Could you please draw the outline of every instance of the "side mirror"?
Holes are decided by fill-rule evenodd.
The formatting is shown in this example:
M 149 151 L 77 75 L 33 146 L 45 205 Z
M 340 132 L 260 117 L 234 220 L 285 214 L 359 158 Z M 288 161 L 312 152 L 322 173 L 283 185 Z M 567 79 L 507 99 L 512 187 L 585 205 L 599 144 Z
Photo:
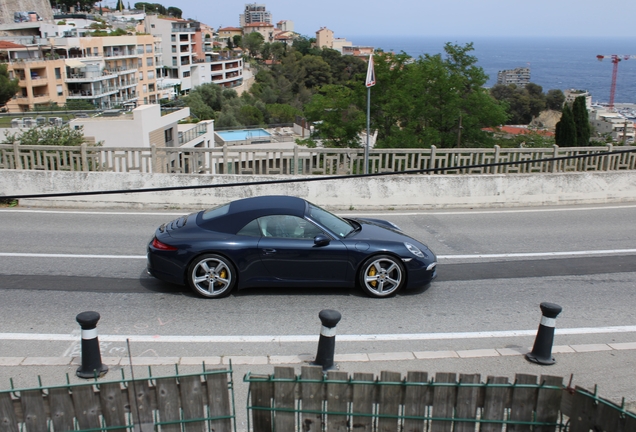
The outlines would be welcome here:
M 314 242 L 315 246 L 325 246 L 329 244 L 330 242 L 330 238 L 323 234 L 320 234 L 315 237 L 314 238 Z

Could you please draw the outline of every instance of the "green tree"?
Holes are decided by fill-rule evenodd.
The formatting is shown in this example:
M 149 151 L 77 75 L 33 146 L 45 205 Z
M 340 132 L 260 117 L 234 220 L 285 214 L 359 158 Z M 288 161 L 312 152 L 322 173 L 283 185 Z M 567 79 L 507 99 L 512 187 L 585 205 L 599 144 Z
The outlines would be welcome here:
M 180 8 L 174 7 L 170 6 L 172 7 L 168 7 L 167 10 L 168 15 L 177 18 L 182 18 L 182 11 Z
M 379 53 L 374 56 L 376 84 L 371 91 L 371 127 L 378 130 L 378 146 L 399 148 L 404 147 L 429 147 L 433 145 L 444 147 L 471 145 L 487 140 L 488 136 L 481 128 L 499 125 L 505 122 L 506 116 L 504 106 L 489 95 L 483 86 L 488 79 L 482 68 L 476 66 L 477 59 L 471 55 L 472 44 L 461 45 L 445 44 L 446 57 L 439 55 L 425 55 L 414 61 L 406 54 Z M 361 108 L 366 98 L 366 90 L 362 83 L 364 78 L 360 76 L 359 101 Z
M 256 32 L 252 32 L 247 35 L 243 38 L 242 43 L 243 48 L 248 50 L 251 57 L 255 57 L 259 55 L 261 51 L 264 44 L 264 37 L 260 33 Z
M 332 79 L 331 70 L 329 64 L 320 57 L 311 55 L 306 55 L 302 57 L 300 64 L 304 78 L 303 83 L 306 88 L 310 89 L 331 83 L 331 77 Z
M 76 99 L 68 99 L 66 103 L 66 109 L 71 110 L 94 110 L 95 106 L 91 103 L 89 101 Z
M 202 120 L 213 119 L 215 118 L 214 111 L 204 100 L 202 96 L 201 92 L 197 92 L 196 89 L 190 92 L 188 96 L 186 96 L 186 103 L 190 110 L 193 115 Z
M 257 107 L 248 105 L 242 105 L 238 112 L 237 120 L 243 124 L 243 125 L 250 126 L 262 125 L 264 121 L 264 117 L 263 114 Z
M 546 96 L 546 108 L 552 110 L 561 111 L 565 100 L 565 96 L 560 89 L 553 89 L 549 90 Z
M 0 106 L 4 106 L 20 89 L 19 85 L 19 81 L 17 78 L 13 80 L 9 78 L 8 68 L 7 64 L 0 64 Z
M 301 111 L 292 107 L 292 106 L 285 104 L 271 104 L 266 106 L 267 118 L 267 122 L 271 124 L 291 123 L 295 121 L 296 117 L 302 115 Z
M 490 91 L 491 96 L 500 101 L 506 104 L 509 117 L 509 123 L 514 124 L 528 124 L 546 108 L 546 97 L 541 86 L 533 83 L 529 83 L 524 87 L 518 87 L 513 84 L 507 86 L 499 84 L 492 87 Z
M 565 147 L 573 147 L 577 145 L 576 125 L 570 108 L 567 104 L 563 107 L 561 120 L 556 124 L 555 135 L 555 141 L 558 146 Z
M 321 88 L 318 94 L 314 95 L 311 101 L 305 108 L 305 114 L 308 120 L 315 122 L 315 126 L 318 136 L 324 140 L 323 145 L 333 147 L 360 147 L 359 134 L 364 128 L 366 121 L 365 113 L 356 105 L 356 94 L 345 86 L 327 85 Z
M 577 146 L 582 147 L 589 145 L 591 131 L 588 111 L 586 105 L 586 101 L 584 96 L 578 96 L 573 103 L 572 112 L 573 120 L 575 124 L 576 128 Z
M 68 124 L 63 126 L 47 127 L 37 127 L 23 130 L 15 134 L 9 134 L 5 132 L 5 142 L 17 142 L 21 145 L 45 145 L 68 146 L 79 146 L 84 142 L 83 127 L 80 126 L 79 129 L 71 129 Z
M 240 35 L 235 35 L 232 37 L 233 45 L 236 47 L 240 47 L 242 44 L 242 36 Z
M 122 0 L 118 0 L 116 6 L 116 10 L 121 11 L 125 8 Z

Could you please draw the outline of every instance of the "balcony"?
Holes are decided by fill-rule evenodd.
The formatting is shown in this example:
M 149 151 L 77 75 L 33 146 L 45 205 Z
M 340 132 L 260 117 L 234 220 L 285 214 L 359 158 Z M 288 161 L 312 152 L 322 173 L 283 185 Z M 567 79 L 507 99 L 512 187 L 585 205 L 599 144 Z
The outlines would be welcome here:
M 118 76 L 113 72 L 106 69 L 101 71 L 101 75 L 96 73 L 74 73 L 66 76 L 65 82 L 70 83 L 93 82 L 98 82 L 103 80 L 116 78 Z
M 200 124 L 187 131 L 183 132 L 179 132 L 178 140 L 179 146 L 187 143 L 206 133 L 207 133 L 207 123 L 203 123 L 205 124 Z

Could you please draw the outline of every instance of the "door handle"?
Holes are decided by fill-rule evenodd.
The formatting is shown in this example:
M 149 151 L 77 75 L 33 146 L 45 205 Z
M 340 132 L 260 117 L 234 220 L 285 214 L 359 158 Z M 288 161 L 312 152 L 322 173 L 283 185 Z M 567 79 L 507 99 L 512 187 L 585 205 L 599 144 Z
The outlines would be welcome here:
M 272 254 L 276 253 L 276 249 L 269 248 L 265 248 L 264 250 L 263 248 L 263 253 L 266 254 Z

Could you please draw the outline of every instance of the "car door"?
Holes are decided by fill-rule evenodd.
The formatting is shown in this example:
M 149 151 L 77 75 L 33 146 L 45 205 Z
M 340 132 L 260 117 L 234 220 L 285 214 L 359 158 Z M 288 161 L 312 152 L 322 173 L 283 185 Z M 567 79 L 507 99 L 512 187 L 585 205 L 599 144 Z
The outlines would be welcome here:
M 261 255 L 261 260 L 271 276 L 281 281 L 301 283 L 306 286 L 316 286 L 342 284 L 347 280 L 348 262 L 348 255 L 346 247 L 340 240 L 334 239 L 313 223 L 305 219 L 289 215 L 272 215 L 259 218 L 258 220 L 262 235 L 258 245 Z M 322 244 L 316 244 L 314 238 L 319 235 L 324 236 L 330 240 Z

